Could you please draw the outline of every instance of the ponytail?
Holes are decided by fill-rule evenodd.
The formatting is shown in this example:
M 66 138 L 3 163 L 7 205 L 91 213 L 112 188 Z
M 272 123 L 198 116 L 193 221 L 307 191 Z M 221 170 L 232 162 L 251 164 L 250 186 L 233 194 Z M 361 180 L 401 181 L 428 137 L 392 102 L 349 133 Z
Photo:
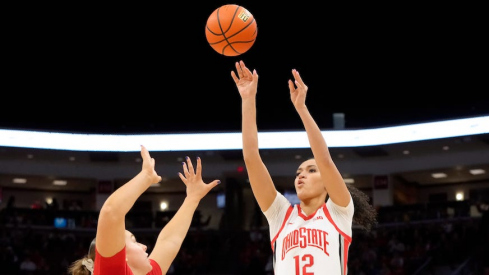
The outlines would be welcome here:
M 68 270 L 68 274 L 75 275 L 91 275 L 93 274 L 95 255 L 95 237 L 91 242 L 88 254 L 81 259 L 79 259 L 75 261 L 69 266 Z

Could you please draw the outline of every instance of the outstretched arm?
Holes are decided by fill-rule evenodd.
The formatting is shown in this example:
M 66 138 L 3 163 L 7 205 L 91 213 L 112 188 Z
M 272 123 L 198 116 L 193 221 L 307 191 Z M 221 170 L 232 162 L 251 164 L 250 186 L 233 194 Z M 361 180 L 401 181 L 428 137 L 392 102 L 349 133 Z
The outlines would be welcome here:
M 183 165 L 183 174 L 179 172 L 179 176 L 186 186 L 186 191 L 187 195 L 179 209 L 173 217 L 161 231 L 158 237 L 154 248 L 149 257 L 158 263 L 164 275 L 165 274 L 178 253 L 190 227 L 193 216 L 201 199 L 213 188 L 221 182 L 218 179 L 208 184 L 204 183 L 201 176 L 202 170 L 201 159 L 197 157 L 197 166 L 195 171 L 190 159 L 187 157 Z
M 136 176 L 112 193 L 104 203 L 100 211 L 97 227 L 96 240 L 96 246 L 97 250 L 102 256 L 107 257 L 113 256 L 118 252 L 122 250 L 125 245 L 125 217 L 140 195 L 152 184 L 161 181 L 161 177 L 154 171 L 155 161 L 144 146 L 141 146 L 141 155 L 143 160 L 142 169 Z
M 350 195 L 346 185 L 341 175 L 333 161 L 325 140 L 318 126 L 309 111 L 305 103 L 308 88 L 304 83 L 297 70 L 293 69 L 292 72 L 294 79 L 294 83 L 291 79 L 288 82 L 290 92 L 291 100 L 302 121 L 307 133 L 312 152 L 317 164 L 326 189 L 330 198 L 336 204 L 344 207 L 347 206 L 350 201 Z
M 232 70 L 231 75 L 237 87 L 242 99 L 242 131 L 243 155 L 251 187 L 258 204 L 263 212 L 267 210 L 273 202 L 277 193 L 276 189 L 269 173 L 259 154 L 258 138 L 258 134 L 256 118 L 256 100 L 258 77 L 257 71 L 253 69 L 253 73 L 246 67 L 243 61 L 236 62 L 236 73 Z

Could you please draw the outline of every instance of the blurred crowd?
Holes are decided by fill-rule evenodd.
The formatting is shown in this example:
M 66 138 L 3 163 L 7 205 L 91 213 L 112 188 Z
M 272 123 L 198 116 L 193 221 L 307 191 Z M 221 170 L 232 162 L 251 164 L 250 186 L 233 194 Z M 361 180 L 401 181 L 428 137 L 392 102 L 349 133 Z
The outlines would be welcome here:
M 489 230 L 487 208 L 479 207 L 480 215 L 476 217 L 471 216 L 464 204 L 447 204 L 444 211 L 442 206 L 391 207 L 379 210 L 379 225 L 369 233 L 354 227 L 352 244 L 349 251 L 349 275 L 385 275 L 438 274 L 435 269 L 444 268 L 452 272 L 462 265 L 474 275 L 489 275 Z M 72 211 L 75 227 L 54 228 L 52 221 L 54 217 L 62 215 L 62 210 L 45 209 L 21 209 L 13 207 L 0 210 L 0 274 L 5 275 L 66 275 L 69 263 L 87 254 L 89 245 L 95 234 L 97 211 Z M 272 275 L 272 253 L 267 228 L 253 228 L 249 230 L 217 230 L 195 225 L 191 229 L 181 249 L 168 274 L 237 274 Z M 140 242 L 149 245 L 155 242 L 158 230 L 152 222 L 145 222 L 146 218 L 130 222 Z M 144 228 L 138 224 L 149 225 Z M 428 208 L 432 211 L 423 211 Z

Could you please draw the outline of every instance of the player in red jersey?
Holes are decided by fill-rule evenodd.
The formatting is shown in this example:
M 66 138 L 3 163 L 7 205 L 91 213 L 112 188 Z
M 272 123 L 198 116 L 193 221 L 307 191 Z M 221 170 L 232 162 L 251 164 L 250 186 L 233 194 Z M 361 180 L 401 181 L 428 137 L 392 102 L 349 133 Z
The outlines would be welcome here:
M 178 174 L 186 186 L 186 198 L 174 216 L 160 232 L 150 256 L 146 251 L 147 246 L 138 242 L 133 234 L 125 228 L 125 217 L 136 201 L 152 184 L 160 182 L 161 178 L 155 170 L 155 161 L 144 146 L 141 146 L 141 154 L 143 161 L 141 172 L 110 195 L 101 208 L 98 221 L 96 237 L 92 243 L 87 256 L 72 263 L 69 269 L 70 274 L 77 275 L 87 274 L 102 275 L 112 274 L 117 275 L 147 274 L 156 275 L 166 274 L 178 252 L 190 227 L 191 221 L 201 199 L 221 181 L 215 180 L 208 184 L 203 182 L 201 173 L 202 169 L 200 158 L 197 158 L 197 166 L 195 170 L 189 157 L 183 164 L 183 173 Z
M 242 131 L 243 155 L 253 193 L 269 224 L 273 258 L 274 273 L 282 275 L 347 274 L 348 249 L 352 241 L 352 225 L 354 221 L 368 230 L 376 223 L 376 211 L 369 203 L 368 196 L 352 186 L 346 184 L 333 161 L 321 131 L 309 112 L 305 102 L 308 89 L 297 70 L 292 70 L 294 81 L 288 80 L 291 100 L 306 130 L 313 157 L 301 163 L 296 172 L 295 188 L 301 204 L 293 205 L 277 190 L 267 169 L 261 158 L 258 143 L 258 132 L 256 120 L 256 100 L 258 77 L 256 70 L 252 72 L 241 61 L 236 63 L 236 72 L 232 70 L 231 75 L 239 91 L 242 101 Z

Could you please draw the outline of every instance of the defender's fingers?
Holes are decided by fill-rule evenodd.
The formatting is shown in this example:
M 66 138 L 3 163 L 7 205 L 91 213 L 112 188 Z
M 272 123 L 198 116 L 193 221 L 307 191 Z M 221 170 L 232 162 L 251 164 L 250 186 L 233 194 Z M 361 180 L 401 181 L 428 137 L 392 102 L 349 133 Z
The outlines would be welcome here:
M 188 169 L 189 173 L 194 174 L 195 172 L 194 173 L 194 168 L 191 160 L 190 157 L 187 156 L 186 158 L 187 162 Z
M 183 176 L 183 174 L 179 172 L 178 174 L 180 178 L 185 185 L 187 185 L 187 181 L 186 183 L 187 179 Z
M 189 173 L 187 165 L 185 162 L 182 162 L 182 165 L 183 173 L 186 175 L 190 174 Z
M 201 162 L 201 158 L 199 157 L 197 157 L 197 164 L 196 171 L 196 175 L 200 176 L 201 174 L 202 166 Z
M 214 181 L 208 184 L 207 185 L 208 191 L 209 191 L 215 187 L 216 186 L 220 184 L 222 182 L 219 180 L 214 180 Z
M 146 148 L 145 146 L 141 145 L 141 150 L 140 152 L 141 156 L 143 159 L 148 158 L 150 157 L 149 152 Z

